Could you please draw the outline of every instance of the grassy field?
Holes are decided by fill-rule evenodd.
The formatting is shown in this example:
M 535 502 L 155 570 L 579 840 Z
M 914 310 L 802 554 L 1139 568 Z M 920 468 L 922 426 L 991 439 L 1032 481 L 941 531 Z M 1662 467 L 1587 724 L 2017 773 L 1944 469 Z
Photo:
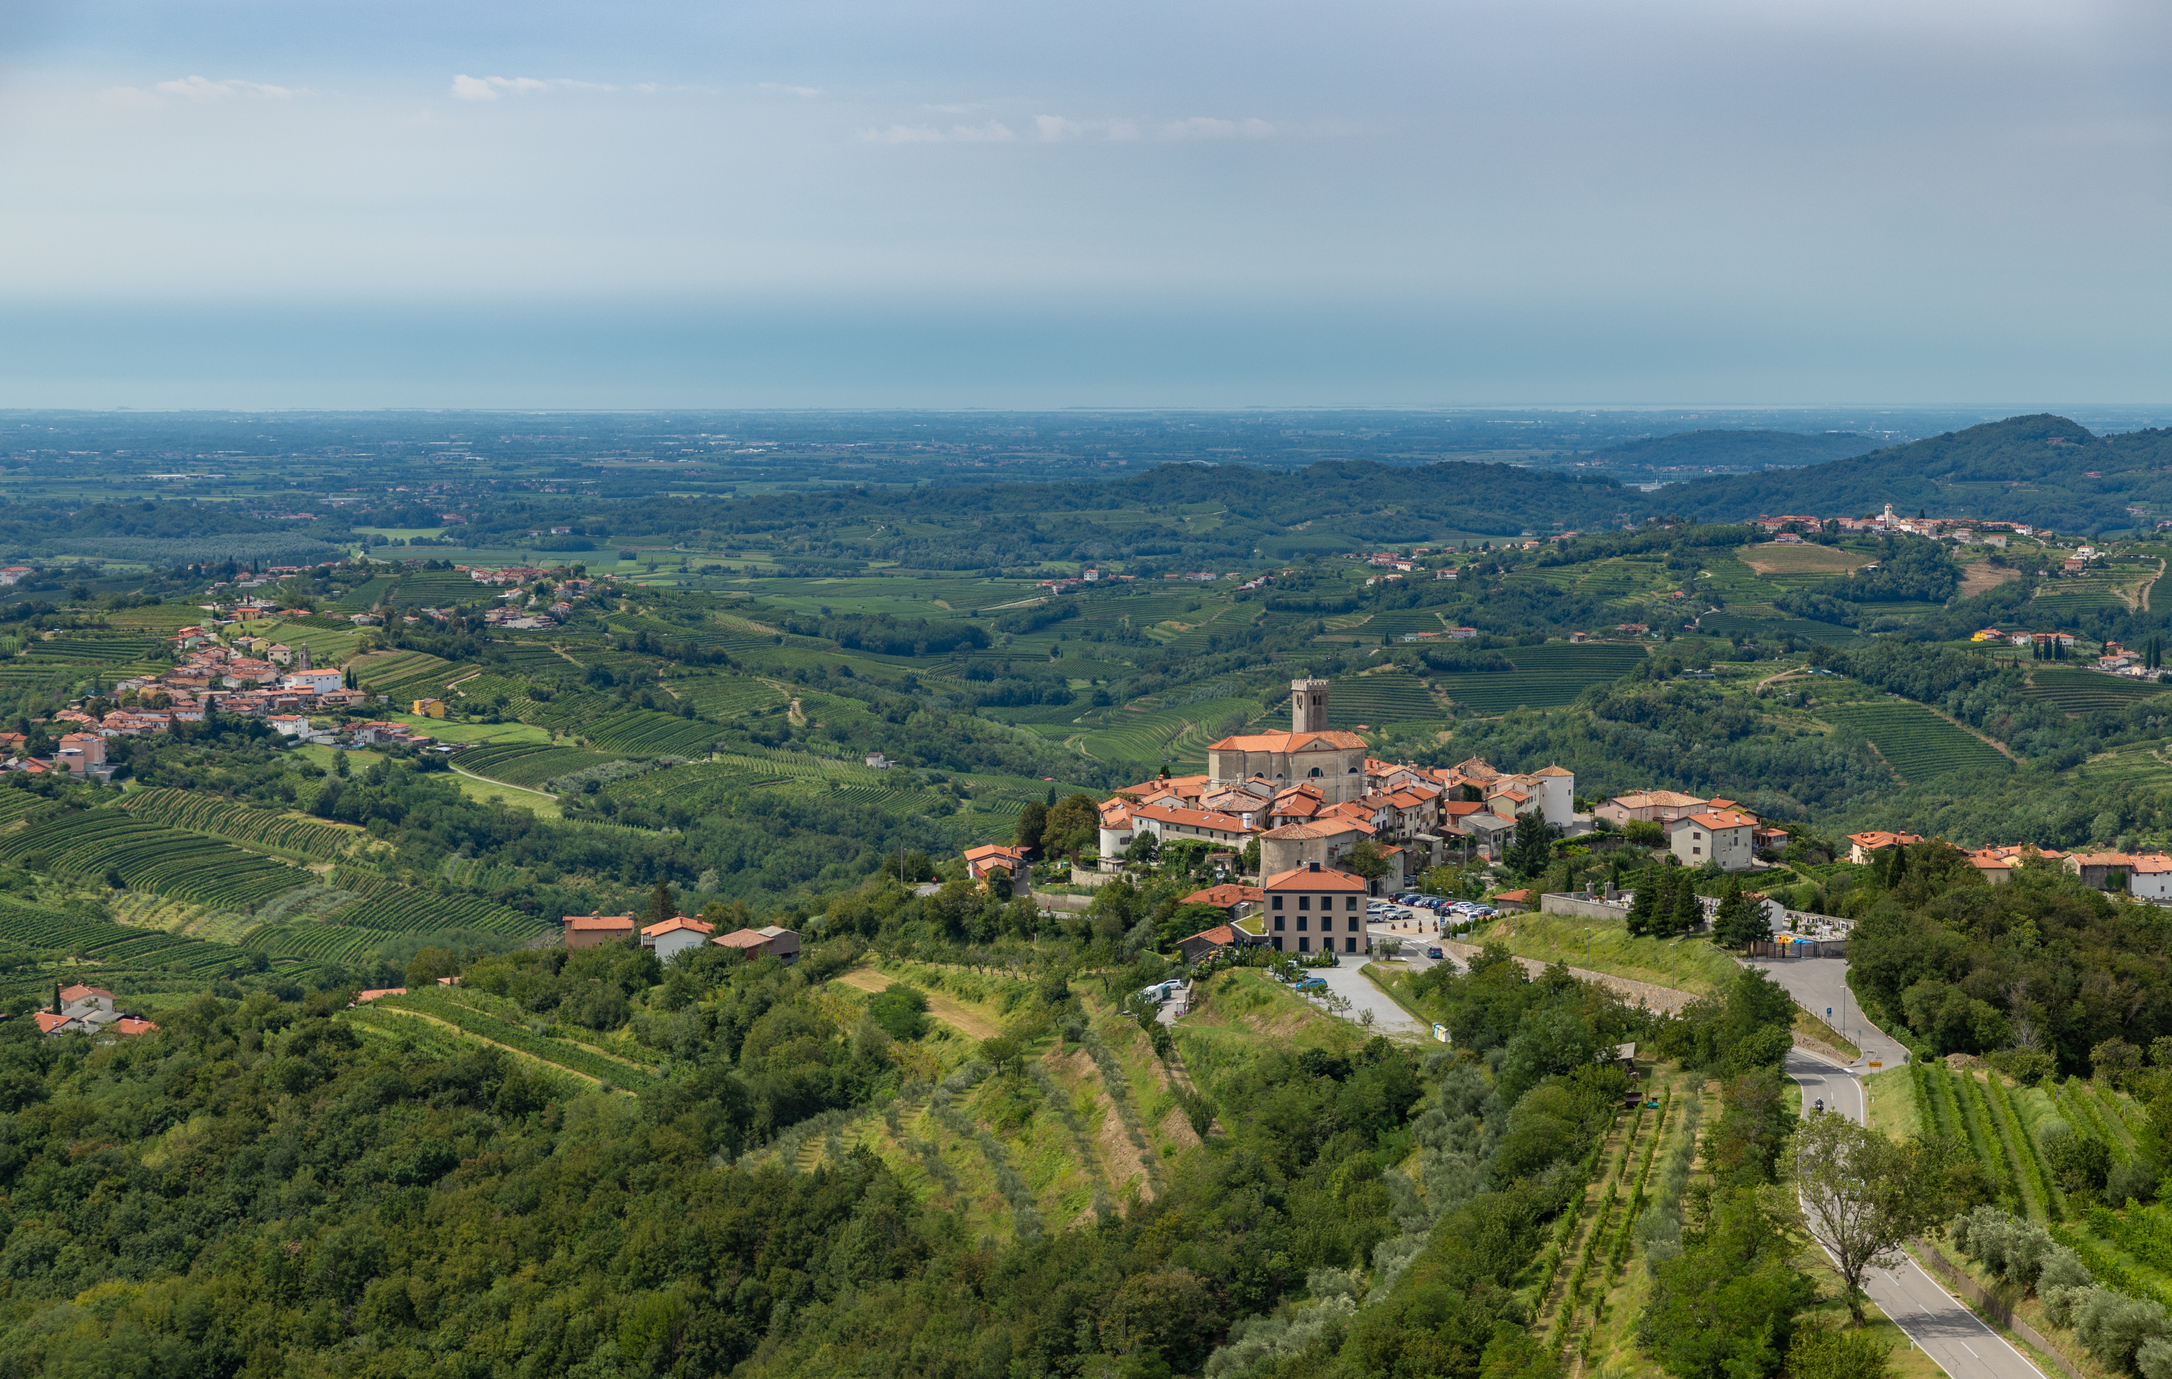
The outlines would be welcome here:
M 1501 943 L 1519 956 L 1549 962 L 1564 961 L 1575 967 L 1700 994 L 1714 991 L 1733 981 L 1741 968 L 1729 954 L 1702 938 L 1671 940 L 1629 935 L 1624 922 L 1528 913 L 1504 917 L 1469 937 L 1472 943 Z

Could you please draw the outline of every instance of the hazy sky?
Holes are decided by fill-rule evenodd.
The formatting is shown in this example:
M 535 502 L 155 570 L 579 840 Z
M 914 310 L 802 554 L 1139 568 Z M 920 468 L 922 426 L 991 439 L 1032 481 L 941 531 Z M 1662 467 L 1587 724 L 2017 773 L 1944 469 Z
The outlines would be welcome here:
M 1514 0 L 1492 3 L 797 0 L 796 4 L 408 0 L 0 1 L 0 406 L 1292 405 L 1327 404 L 2164 402 L 2172 358 L 2172 5 L 2063 0 Z

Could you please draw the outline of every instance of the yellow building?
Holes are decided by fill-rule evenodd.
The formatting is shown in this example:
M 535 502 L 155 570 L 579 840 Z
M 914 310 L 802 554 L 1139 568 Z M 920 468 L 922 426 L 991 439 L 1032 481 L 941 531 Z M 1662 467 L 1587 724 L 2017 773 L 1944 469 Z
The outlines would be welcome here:
M 446 715 L 446 706 L 443 700 L 432 698 L 414 700 L 411 711 L 412 715 L 443 719 Z

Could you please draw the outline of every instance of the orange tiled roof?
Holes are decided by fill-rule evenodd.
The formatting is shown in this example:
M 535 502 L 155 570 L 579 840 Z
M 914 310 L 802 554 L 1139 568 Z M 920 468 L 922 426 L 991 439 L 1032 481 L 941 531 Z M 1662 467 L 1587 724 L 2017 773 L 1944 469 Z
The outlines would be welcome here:
M 632 914 L 611 916 L 592 914 L 587 916 L 565 916 L 563 921 L 566 928 L 572 931 L 602 931 L 631 932 L 635 926 Z
M 1363 877 L 1333 869 L 1324 867 L 1316 871 L 1309 868 L 1294 869 L 1263 879 L 1261 891 L 1281 890 L 1336 891 L 1366 891 L 1369 885 Z

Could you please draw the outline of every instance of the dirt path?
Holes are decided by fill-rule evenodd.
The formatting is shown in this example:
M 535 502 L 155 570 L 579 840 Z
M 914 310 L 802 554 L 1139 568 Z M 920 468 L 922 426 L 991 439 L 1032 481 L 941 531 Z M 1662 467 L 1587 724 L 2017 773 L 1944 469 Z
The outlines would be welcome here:
M 930 1014 L 977 1040 L 996 1037 L 1000 1031 L 990 1020 L 944 995 L 921 989 L 927 1001 Z M 880 993 L 893 983 L 893 979 L 871 969 L 856 969 L 833 979 L 838 982 L 871 993 Z
M 556 797 L 545 791 L 514 785 L 510 783 L 478 775 L 463 769 L 456 765 L 450 765 L 453 772 L 464 777 L 503 788 L 534 794 L 555 801 Z
M 596 1086 L 602 1086 L 601 1079 L 465 1030 L 453 1023 L 418 1011 L 388 1005 L 380 1008 L 386 1012 L 436 1025 L 467 1039 L 496 1048 L 524 1061 L 546 1068 L 554 1072 L 577 1078 Z M 626 1095 L 635 1095 L 626 1089 L 612 1088 Z
M 1677 1012 L 1699 998 L 1697 994 L 1571 966 L 1567 971 L 1580 980 L 1598 984 L 1621 994 L 1631 1001 L 1641 1001 L 1654 1011 Z M 1439 945 L 1467 968 L 1470 959 L 1481 953 L 1481 946 L 1454 941 L 1444 941 Z M 1534 978 L 1543 973 L 1549 964 L 1533 958 L 1518 957 L 1516 961 Z

